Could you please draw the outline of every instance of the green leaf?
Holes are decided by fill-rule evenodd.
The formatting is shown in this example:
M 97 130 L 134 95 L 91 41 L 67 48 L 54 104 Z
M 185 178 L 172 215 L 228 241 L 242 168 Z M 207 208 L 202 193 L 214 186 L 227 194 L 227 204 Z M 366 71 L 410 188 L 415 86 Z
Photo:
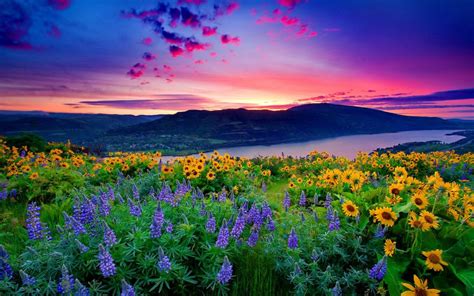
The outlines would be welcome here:
M 401 286 L 402 280 L 402 275 L 406 270 L 410 262 L 407 258 L 397 258 L 397 260 L 392 258 L 388 258 L 387 263 L 388 269 L 383 281 L 387 284 L 390 294 L 391 295 L 400 295 L 402 291 L 401 292 L 402 284 Z

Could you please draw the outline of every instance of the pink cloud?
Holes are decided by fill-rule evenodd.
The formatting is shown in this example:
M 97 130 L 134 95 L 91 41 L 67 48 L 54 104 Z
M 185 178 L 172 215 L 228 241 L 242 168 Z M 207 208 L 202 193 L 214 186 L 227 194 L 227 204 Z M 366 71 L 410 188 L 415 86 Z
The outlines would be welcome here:
M 157 58 L 156 57 L 154 54 L 153 54 L 149 52 L 145 52 L 142 57 L 143 59 L 147 61 L 151 61 Z
M 300 22 L 298 18 L 294 17 L 283 16 L 280 21 L 281 21 L 282 24 L 286 26 L 290 26 L 298 24 Z
M 217 32 L 217 27 L 204 26 L 202 29 L 202 35 L 205 36 L 211 36 L 216 34 Z
M 221 36 L 221 40 L 222 44 L 233 44 L 238 45 L 240 42 L 240 38 L 238 37 L 232 37 L 227 34 L 225 34 Z
M 294 7 L 301 2 L 303 1 L 301 0 L 278 0 L 278 3 L 283 6 L 290 8 L 292 8 Z
M 145 64 L 137 63 L 127 72 L 127 75 L 130 76 L 131 79 L 137 79 L 144 75 L 144 72 L 146 68 Z
M 177 57 L 183 54 L 184 54 L 184 50 L 180 47 L 173 45 L 169 47 L 169 50 L 171 54 L 173 57 Z
M 147 37 L 143 39 L 142 42 L 143 44 L 148 46 L 152 44 L 153 40 L 151 39 L 153 38 Z
M 188 52 L 192 52 L 198 50 L 205 50 L 211 46 L 209 44 L 205 44 L 194 41 L 189 41 L 189 40 L 185 42 L 185 47 Z
M 233 2 L 229 4 L 226 8 L 226 13 L 229 14 L 233 13 L 236 10 L 241 6 L 236 2 Z

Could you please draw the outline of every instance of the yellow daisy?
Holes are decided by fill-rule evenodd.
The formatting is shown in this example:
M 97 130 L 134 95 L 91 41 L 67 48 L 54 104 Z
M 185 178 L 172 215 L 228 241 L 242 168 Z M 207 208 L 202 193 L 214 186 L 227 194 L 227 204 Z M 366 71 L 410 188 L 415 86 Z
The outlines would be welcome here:
M 414 286 L 410 284 L 406 283 L 402 283 L 402 285 L 408 289 L 410 291 L 406 291 L 401 294 L 401 296 L 438 296 L 440 292 L 440 290 L 434 289 L 429 289 L 428 286 L 428 281 L 426 280 L 423 281 L 419 279 L 415 274 L 414 277 Z
M 422 253 L 426 258 L 426 259 L 425 263 L 428 269 L 432 269 L 436 271 L 442 271 L 443 269 L 443 265 L 448 267 L 448 263 L 443 260 L 442 257 L 442 253 L 443 251 L 439 249 L 435 249 L 437 250 L 427 251 L 423 251 Z
M 420 217 L 420 218 L 423 223 L 422 228 L 423 231 L 426 231 L 430 229 L 431 228 L 435 228 L 436 230 L 439 226 L 438 218 L 432 213 L 425 210 L 421 212 Z
M 392 257 L 395 251 L 396 247 L 396 242 L 393 241 L 389 239 L 386 239 L 384 245 L 384 251 L 386 256 Z
M 387 207 L 384 207 L 380 208 L 376 208 L 375 210 L 371 210 L 370 212 L 373 217 L 374 215 L 374 221 L 378 221 L 379 222 L 383 225 L 390 227 L 392 227 L 397 219 L 397 217 L 395 213 L 391 208 Z
M 428 200 L 425 195 L 423 191 L 417 191 L 411 198 L 411 200 L 414 205 L 420 209 L 424 209 L 429 204 Z
M 358 208 L 352 201 L 348 200 L 342 204 L 342 209 L 345 215 L 349 217 L 357 217 L 359 214 L 359 210 Z

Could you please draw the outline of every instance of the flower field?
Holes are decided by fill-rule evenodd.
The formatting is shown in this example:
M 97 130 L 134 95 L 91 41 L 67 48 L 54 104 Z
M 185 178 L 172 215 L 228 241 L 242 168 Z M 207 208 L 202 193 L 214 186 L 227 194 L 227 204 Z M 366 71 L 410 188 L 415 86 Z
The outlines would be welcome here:
M 27 147 L 11 148 L 0 142 L 0 295 L 7 295 L 215 295 L 474 295 L 474 153 L 459 155 L 452 152 L 379 154 L 360 154 L 353 160 L 314 151 L 304 158 L 274 157 L 248 159 L 215 153 L 184 157 L 164 161 L 159 153 L 117 153 L 98 158 L 62 145 L 47 152 L 30 152 Z

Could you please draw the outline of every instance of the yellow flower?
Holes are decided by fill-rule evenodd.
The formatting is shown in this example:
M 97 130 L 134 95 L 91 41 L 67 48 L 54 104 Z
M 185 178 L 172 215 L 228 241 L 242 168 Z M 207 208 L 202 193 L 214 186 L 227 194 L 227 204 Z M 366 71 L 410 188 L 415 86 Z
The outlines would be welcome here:
M 289 188 L 294 188 L 295 186 L 296 185 L 292 182 L 289 183 Z
M 359 214 L 359 210 L 358 208 L 352 201 L 348 200 L 344 202 L 342 206 L 342 209 L 345 215 L 349 217 L 357 217 Z
M 423 222 L 420 217 L 416 217 L 418 216 L 413 212 L 410 212 L 408 221 L 409 225 L 413 228 L 422 228 L 424 223 Z
M 431 228 L 435 228 L 436 230 L 439 226 L 438 218 L 432 213 L 425 210 L 421 212 L 420 217 L 420 218 L 423 223 L 422 228 L 423 231 L 426 231 L 430 229 Z
M 38 178 L 39 176 L 40 175 L 36 172 L 32 173 L 29 177 L 29 179 L 34 180 Z
M 389 186 L 389 192 L 394 195 L 399 195 L 400 193 L 403 189 L 403 184 L 398 183 L 394 183 Z
M 395 213 L 392 209 L 392 208 L 387 207 L 384 207 L 380 208 L 376 208 L 375 210 L 371 210 L 370 213 L 374 217 L 374 221 L 378 221 L 379 222 L 383 225 L 390 227 L 392 227 L 397 219 L 397 217 Z
M 386 197 L 386 201 L 392 205 L 396 205 L 402 201 L 402 198 L 401 197 L 396 195 L 391 195 L 393 196 L 388 196 Z
M 214 180 L 215 178 L 215 173 L 213 171 L 209 171 L 206 176 L 208 180 Z
M 419 279 L 415 274 L 414 277 L 414 286 L 410 284 L 406 283 L 402 283 L 402 285 L 408 289 L 410 291 L 406 291 L 401 294 L 401 296 L 438 296 L 440 292 L 440 290 L 434 289 L 429 289 L 428 286 L 428 282 L 427 280 L 423 281 Z
M 417 191 L 411 198 L 411 200 L 414 205 L 420 209 L 424 209 L 429 203 L 427 198 L 426 197 L 424 192 L 422 191 Z
M 69 164 L 65 162 L 61 162 L 60 165 L 62 168 L 69 168 Z
M 443 260 L 442 257 L 442 253 L 443 251 L 439 249 L 435 249 L 437 250 L 427 251 L 423 251 L 422 253 L 426 258 L 426 259 L 425 263 L 428 269 L 432 269 L 436 271 L 442 271 L 443 269 L 443 265 L 448 267 L 448 263 Z
M 395 251 L 396 247 L 396 242 L 393 241 L 389 239 L 386 239 L 384 245 L 384 251 L 386 256 L 392 257 Z

